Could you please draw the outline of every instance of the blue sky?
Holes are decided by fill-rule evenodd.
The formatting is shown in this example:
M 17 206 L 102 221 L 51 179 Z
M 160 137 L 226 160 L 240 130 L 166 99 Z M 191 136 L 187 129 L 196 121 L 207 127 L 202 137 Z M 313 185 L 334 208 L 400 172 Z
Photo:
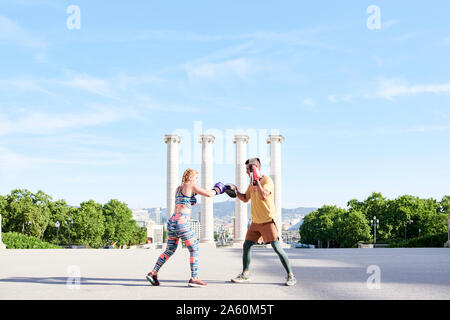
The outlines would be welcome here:
M 193 1 L 174 1 L 169 4 L 159 1 L 87 1 L 15 0 L 0 3 L 0 194 L 5 195 L 15 188 L 26 188 L 34 192 L 40 189 L 57 199 L 64 199 L 72 206 L 91 199 L 104 203 L 113 198 L 126 202 L 131 208 L 165 206 L 166 178 L 166 147 L 162 136 L 171 133 L 184 133 L 180 172 L 189 167 L 200 170 L 199 151 L 195 136 L 199 129 L 219 137 L 215 152 L 214 181 L 234 182 L 234 150 L 227 133 L 252 133 L 248 155 L 263 158 L 263 171 L 269 173 L 266 139 L 268 134 L 280 132 L 286 139 L 282 146 L 282 207 L 335 205 L 344 206 L 351 198 L 364 199 L 376 190 L 391 198 L 406 194 L 439 199 L 450 192 L 450 44 L 449 1 L 435 1 L 432 6 L 422 1 L 281 1 Z M 66 8 L 74 4 L 80 9 L 80 29 L 69 29 L 66 22 L 73 14 Z M 372 5 L 379 7 L 381 28 L 369 29 L 367 22 L 373 14 L 366 9 Z M 226 201 L 226 195 L 215 200 Z

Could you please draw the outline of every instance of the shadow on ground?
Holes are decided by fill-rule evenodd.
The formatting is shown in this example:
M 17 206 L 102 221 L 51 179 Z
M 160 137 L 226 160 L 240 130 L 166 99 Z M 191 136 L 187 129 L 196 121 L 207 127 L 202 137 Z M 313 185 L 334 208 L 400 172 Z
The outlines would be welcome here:
M 145 279 L 106 278 L 93 278 L 81 277 L 78 284 L 73 278 L 63 277 L 12 277 L 0 279 L 0 283 L 4 282 L 17 283 L 26 283 L 58 285 L 78 285 L 82 286 L 89 285 L 103 286 L 107 285 L 116 286 L 141 287 L 154 287 Z M 176 288 L 187 286 L 188 282 L 187 280 L 170 280 L 160 279 L 161 287 L 178 287 Z M 221 284 L 239 286 L 244 284 L 235 284 L 230 281 L 216 280 L 211 280 L 205 279 L 204 281 L 208 284 Z M 253 285 L 257 284 L 266 285 L 271 283 L 256 282 L 252 282 Z M 273 283 L 273 285 L 280 286 L 285 284 Z

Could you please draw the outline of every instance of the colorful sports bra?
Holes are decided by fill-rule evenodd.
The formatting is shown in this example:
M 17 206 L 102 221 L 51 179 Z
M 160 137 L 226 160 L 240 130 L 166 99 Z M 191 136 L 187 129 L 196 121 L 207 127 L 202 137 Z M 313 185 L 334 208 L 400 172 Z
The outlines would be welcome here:
M 187 209 L 192 209 L 192 205 L 193 207 L 197 202 L 196 198 L 194 197 L 198 194 L 194 193 L 194 195 L 190 197 L 186 196 L 182 193 L 182 189 L 184 185 L 184 184 L 180 186 L 177 189 L 175 200 L 175 205 L 177 208 L 182 207 L 189 208 Z

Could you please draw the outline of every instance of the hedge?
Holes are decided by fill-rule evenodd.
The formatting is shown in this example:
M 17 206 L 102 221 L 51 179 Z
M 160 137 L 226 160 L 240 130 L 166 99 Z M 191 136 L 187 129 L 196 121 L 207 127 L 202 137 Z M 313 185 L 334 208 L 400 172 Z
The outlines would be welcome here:
M 425 236 L 418 238 L 414 238 L 410 239 L 405 242 L 404 240 L 399 240 L 393 241 L 389 243 L 388 247 L 392 248 L 405 247 L 443 247 L 445 242 L 447 242 L 448 238 L 448 232 L 444 232 L 433 235 Z
M 42 241 L 39 239 L 31 236 L 27 236 L 20 233 L 14 232 L 7 232 L 2 234 L 2 241 L 6 246 L 7 249 L 57 249 L 62 247 Z

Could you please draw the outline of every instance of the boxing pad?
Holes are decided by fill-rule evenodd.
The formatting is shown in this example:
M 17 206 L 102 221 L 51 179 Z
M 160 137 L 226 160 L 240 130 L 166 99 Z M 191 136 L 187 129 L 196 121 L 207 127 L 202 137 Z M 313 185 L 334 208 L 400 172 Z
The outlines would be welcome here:
M 251 183 L 252 185 L 256 185 L 259 180 L 261 179 L 261 175 L 259 171 L 259 170 L 255 164 L 250 164 L 249 167 Z
M 236 198 L 237 194 L 237 187 L 233 184 L 226 184 L 225 187 L 225 193 L 232 198 Z

